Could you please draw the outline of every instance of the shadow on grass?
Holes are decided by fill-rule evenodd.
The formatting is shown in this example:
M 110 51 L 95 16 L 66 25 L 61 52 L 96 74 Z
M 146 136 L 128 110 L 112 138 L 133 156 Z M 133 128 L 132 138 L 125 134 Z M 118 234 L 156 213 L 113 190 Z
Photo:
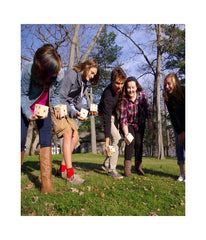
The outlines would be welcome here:
M 168 178 L 169 177 L 174 179 L 175 181 L 177 179 L 177 175 L 169 174 L 170 173 L 165 173 L 160 171 L 148 169 L 147 168 L 143 168 L 143 170 L 145 173 L 146 174 L 150 174 L 156 176 L 163 177 L 167 177 Z
M 40 172 L 40 163 L 37 161 L 27 161 L 29 162 L 24 162 L 22 166 L 22 172 L 27 175 L 31 182 L 33 182 L 36 188 L 40 189 L 41 187 L 41 183 L 39 179 L 39 176 L 37 176 L 32 172 L 36 170 Z M 103 163 L 97 164 L 98 163 L 79 162 L 76 161 L 72 162 L 74 169 L 75 172 L 75 168 L 85 172 L 89 171 L 93 171 L 99 174 L 104 175 L 105 175 L 105 171 L 101 168 L 102 164 Z M 149 174 L 161 177 L 168 177 L 172 178 L 176 180 L 177 176 L 172 174 L 162 172 L 162 171 L 153 170 L 145 168 L 143 168 L 145 174 Z M 61 161 L 59 160 L 53 160 L 52 175 L 56 177 L 59 177 L 58 171 Z M 123 172 L 124 170 L 124 166 L 122 165 L 117 165 L 117 171 L 119 171 Z M 132 168 L 132 173 L 136 174 L 135 173 L 135 170 L 133 166 Z
M 33 184 L 34 182 L 34 184 L 37 189 L 41 189 L 41 183 L 39 179 L 39 176 L 36 176 L 33 172 L 33 171 L 38 170 L 40 170 L 40 167 L 39 162 L 33 161 L 34 162 L 30 161 L 28 162 L 24 162 L 21 169 L 21 172 L 27 175 L 29 179 Z

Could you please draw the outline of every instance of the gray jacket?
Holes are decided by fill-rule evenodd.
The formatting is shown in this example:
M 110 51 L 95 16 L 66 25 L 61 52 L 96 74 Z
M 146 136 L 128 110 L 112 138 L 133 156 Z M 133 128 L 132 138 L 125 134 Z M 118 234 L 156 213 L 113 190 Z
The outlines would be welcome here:
M 76 112 L 81 110 L 81 108 L 85 108 L 85 107 L 82 103 L 82 98 L 83 100 L 84 93 L 87 87 L 87 81 L 83 81 L 82 78 L 81 72 L 76 72 L 75 70 L 71 69 L 65 71 L 62 86 L 59 93 L 60 95 L 60 100 L 62 104 L 66 104 L 67 105 L 68 115 L 71 118 L 75 118 L 76 116 Z M 72 107 L 73 105 L 75 108 L 75 109 Z

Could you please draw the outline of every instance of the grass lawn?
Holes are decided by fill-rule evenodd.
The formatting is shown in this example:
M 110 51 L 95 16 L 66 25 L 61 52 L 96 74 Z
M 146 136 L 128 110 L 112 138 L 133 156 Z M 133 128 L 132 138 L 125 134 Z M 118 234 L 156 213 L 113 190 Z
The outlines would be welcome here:
M 139 176 L 134 171 L 134 158 L 133 161 L 133 177 L 129 178 L 125 177 L 120 180 L 110 177 L 100 168 L 104 160 L 105 156 L 88 153 L 89 154 L 73 154 L 72 156 L 74 171 L 89 182 L 79 186 L 72 186 L 66 185 L 66 180 L 57 177 L 57 170 L 63 155 L 53 155 L 52 170 L 52 180 L 56 193 L 48 194 L 42 194 L 40 191 L 41 184 L 39 160 L 38 156 L 25 156 L 21 174 L 21 215 L 24 216 L 185 216 L 185 183 L 176 182 L 179 174 L 179 170 L 176 158 L 169 158 L 165 160 L 158 160 L 154 158 L 143 158 L 143 169 L 146 176 Z M 123 164 L 124 158 L 120 156 L 118 162 L 117 169 L 119 173 L 123 174 Z

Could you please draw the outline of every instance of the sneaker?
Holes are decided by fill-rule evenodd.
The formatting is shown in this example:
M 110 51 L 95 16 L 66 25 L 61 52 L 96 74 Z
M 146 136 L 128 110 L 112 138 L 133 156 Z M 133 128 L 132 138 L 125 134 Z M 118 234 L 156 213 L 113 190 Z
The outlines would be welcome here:
M 67 185 L 78 185 L 86 183 L 87 181 L 81 178 L 79 175 L 75 174 L 70 178 L 67 178 Z
M 177 180 L 177 181 L 181 182 L 185 181 L 185 174 L 180 174 L 180 175 Z
M 113 170 L 109 172 L 108 175 L 109 176 L 116 178 L 122 179 L 124 177 L 115 170 Z
M 105 165 L 104 163 L 101 167 L 105 172 L 109 172 L 109 167 L 105 166 Z

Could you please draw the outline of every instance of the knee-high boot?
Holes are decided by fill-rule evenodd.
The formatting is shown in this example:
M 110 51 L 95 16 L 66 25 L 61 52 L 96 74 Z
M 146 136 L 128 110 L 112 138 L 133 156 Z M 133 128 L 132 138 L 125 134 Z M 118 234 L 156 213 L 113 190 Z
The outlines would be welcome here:
M 132 177 L 131 169 L 132 167 L 132 161 L 130 160 L 125 160 L 124 163 L 124 175 L 127 177 Z
M 135 161 L 135 167 L 137 174 L 141 175 L 145 175 L 144 171 L 142 169 L 142 162 L 138 161 Z
M 41 192 L 44 193 L 50 193 L 55 192 L 54 188 L 53 187 L 51 179 L 52 165 L 52 158 L 51 147 L 43 147 L 45 148 L 40 148 L 40 162 L 41 180 Z
M 23 163 L 23 161 L 25 151 L 21 151 L 21 167 Z

